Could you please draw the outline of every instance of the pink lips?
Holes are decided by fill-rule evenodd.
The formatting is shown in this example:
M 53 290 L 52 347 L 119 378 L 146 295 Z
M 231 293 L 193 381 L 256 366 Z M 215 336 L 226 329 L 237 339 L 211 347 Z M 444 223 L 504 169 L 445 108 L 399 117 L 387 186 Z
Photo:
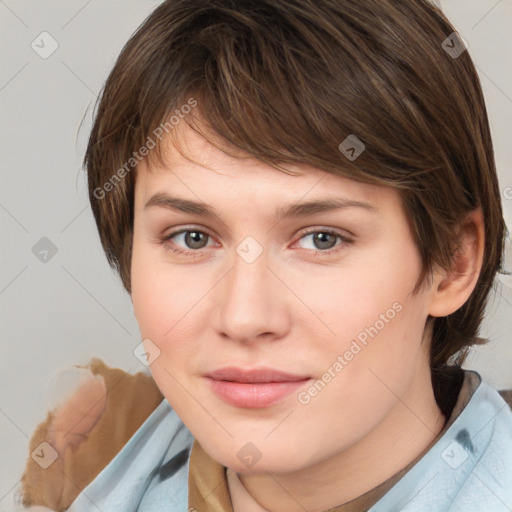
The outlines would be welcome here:
M 297 390 L 311 379 L 307 376 L 301 376 L 266 368 L 247 370 L 231 367 L 227 367 L 206 374 L 212 390 L 222 399 L 228 403 L 237 407 L 254 408 L 266 407 L 275 403 Z

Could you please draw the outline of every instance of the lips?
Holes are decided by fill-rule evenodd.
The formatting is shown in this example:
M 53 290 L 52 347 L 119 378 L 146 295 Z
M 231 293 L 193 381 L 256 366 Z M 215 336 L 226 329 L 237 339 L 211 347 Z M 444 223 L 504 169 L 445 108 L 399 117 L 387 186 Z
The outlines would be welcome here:
M 271 406 L 285 399 L 305 385 L 311 378 L 307 376 L 293 374 L 268 368 L 262 368 L 246 370 L 234 367 L 227 367 L 209 373 L 205 375 L 211 390 L 218 397 L 230 405 L 239 408 L 257 409 Z
M 310 378 L 310 376 L 293 374 L 268 368 L 250 369 L 245 370 L 240 368 L 232 367 L 226 367 L 206 374 L 207 377 L 217 380 L 245 383 L 260 383 L 283 382 L 291 382 L 302 381 Z

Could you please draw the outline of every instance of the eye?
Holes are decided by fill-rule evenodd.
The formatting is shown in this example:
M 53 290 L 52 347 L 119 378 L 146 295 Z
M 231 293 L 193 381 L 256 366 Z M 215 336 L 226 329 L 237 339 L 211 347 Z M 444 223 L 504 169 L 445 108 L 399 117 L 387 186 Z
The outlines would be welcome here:
M 197 229 L 184 229 L 171 233 L 164 238 L 163 242 L 171 241 L 173 239 L 181 239 L 185 246 L 186 247 L 190 247 L 190 250 L 186 249 L 182 249 L 174 246 L 176 242 L 172 242 L 174 247 L 170 247 L 171 251 L 178 254 L 191 255 L 196 256 L 205 246 L 205 241 L 211 236 L 207 233 Z
M 314 251 L 313 256 L 324 255 L 327 253 L 336 253 L 344 249 L 348 244 L 352 243 L 352 240 L 335 231 L 327 229 L 317 229 L 315 230 L 310 230 L 303 235 L 300 240 L 310 237 L 313 247 L 308 247 Z M 342 240 L 340 244 L 336 245 L 336 239 Z M 332 250 L 333 247 L 339 247 L 336 249 Z
M 310 238 L 314 247 L 309 247 L 313 252 L 313 256 L 319 256 L 338 252 L 342 250 L 349 244 L 354 241 L 337 232 L 329 229 L 317 229 L 306 232 L 299 240 Z M 185 249 L 176 246 L 176 241 L 173 241 L 169 249 L 176 254 L 195 256 L 201 256 L 201 250 L 207 246 L 207 240 L 212 237 L 208 233 L 198 229 L 189 228 L 173 232 L 163 238 L 162 242 L 169 242 L 174 239 L 179 240 L 185 245 Z M 338 239 L 342 242 L 336 245 Z M 334 250 L 333 247 L 339 247 Z

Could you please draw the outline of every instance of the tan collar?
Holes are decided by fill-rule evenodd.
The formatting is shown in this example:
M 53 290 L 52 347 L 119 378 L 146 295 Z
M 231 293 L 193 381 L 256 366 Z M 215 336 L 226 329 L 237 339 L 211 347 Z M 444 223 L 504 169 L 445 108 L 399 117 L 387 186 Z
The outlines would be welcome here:
M 189 469 L 188 510 L 195 510 L 203 512 L 233 512 L 225 470 L 226 468 L 209 456 L 198 442 L 194 440 L 190 456 Z

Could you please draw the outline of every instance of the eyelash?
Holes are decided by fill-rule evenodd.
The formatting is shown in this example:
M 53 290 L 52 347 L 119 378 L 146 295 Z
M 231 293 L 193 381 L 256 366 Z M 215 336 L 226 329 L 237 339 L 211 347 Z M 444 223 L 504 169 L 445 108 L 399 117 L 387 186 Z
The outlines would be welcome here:
M 349 244 L 353 243 L 353 241 L 337 232 L 329 229 L 318 229 L 312 230 L 303 233 L 299 240 L 309 235 L 320 233 L 333 235 L 339 238 L 343 242 L 337 246 L 337 249 L 317 250 L 311 250 L 314 257 L 336 254 L 344 249 Z M 182 229 L 171 233 L 162 239 L 162 244 L 171 240 L 171 239 L 180 234 L 190 232 L 196 232 L 204 234 L 211 237 L 210 233 L 194 228 L 190 228 L 186 229 Z M 176 254 L 195 257 L 200 255 L 202 249 L 192 250 L 186 250 L 174 247 L 170 247 L 169 250 Z

